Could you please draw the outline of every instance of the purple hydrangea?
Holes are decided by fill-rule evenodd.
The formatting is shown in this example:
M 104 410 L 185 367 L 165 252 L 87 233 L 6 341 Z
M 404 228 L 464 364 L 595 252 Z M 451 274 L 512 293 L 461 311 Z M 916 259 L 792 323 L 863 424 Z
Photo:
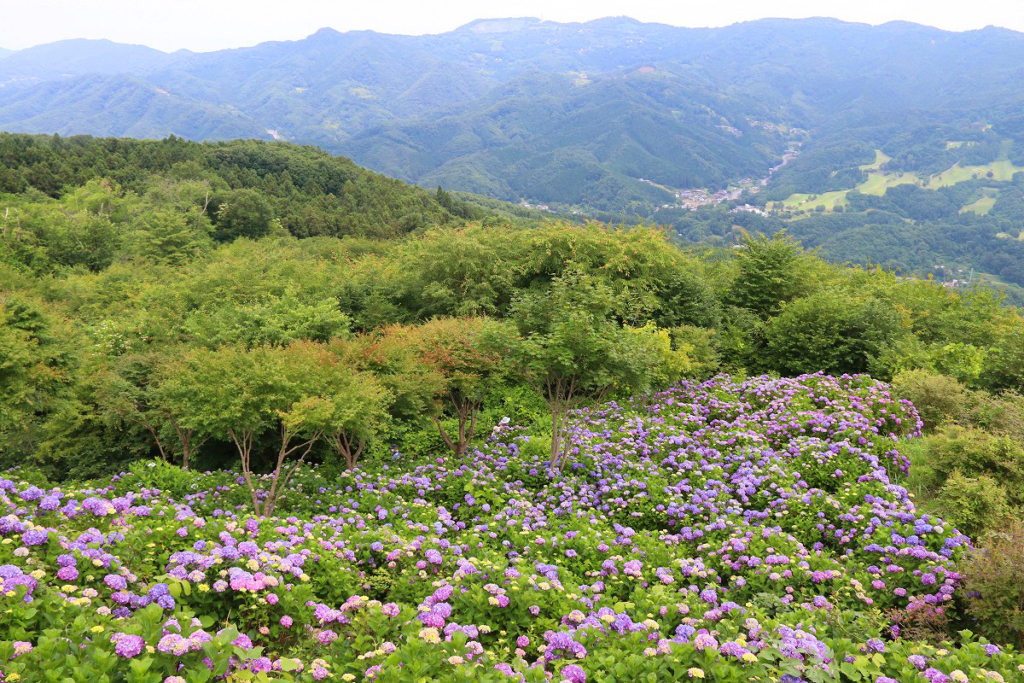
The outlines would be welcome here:
M 110 640 L 115 643 L 115 653 L 119 656 L 126 658 L 132 658 L 138 656 L 143 650 L 145 646 L 145 640 L 140 636 L 121 633 L 114 633 Z

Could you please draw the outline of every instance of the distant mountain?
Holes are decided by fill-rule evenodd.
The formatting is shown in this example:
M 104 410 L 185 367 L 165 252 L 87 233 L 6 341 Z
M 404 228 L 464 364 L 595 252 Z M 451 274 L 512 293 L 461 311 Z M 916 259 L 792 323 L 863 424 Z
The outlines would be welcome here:
M 467 102 L 486 94 L 498 81 L 469 65 L 450 62 L 427 51 L 407 37 L 364 32 L 340 33 L 324 28 L 303 41 L 264 43 L 253 48 L 192 55 L 146 78 L 171 92 L 221 105 L 230 105 L 262 122 L 265 127 L 291 140 L 314 141 L 330 146 L 348 138 L 355 133 L 396 118 L 417 115 Z
M 0 59 L 3 59 L 13 54 L 14 52 L 15 51 L 4 48 L 0 47 Z
M 742 136 L 729 132 L 714 97 L 669 75 L 636 72 L 598 77 L 584 85 L 564 76 L 534 72 L 517 77 L 479 100 L 467 111 L 430 120 L 402 121 L 356 135 L 341 148 L 368 166 L 410 181 L 465 189 L 509 200 L 525 196 L 544 202 L 559 202 L 604 209 L 657 205 L 673 199 L 662 187 L 725 185 L 733 176 L 763 173 L 780 151 L 781 139 L 750 127 L 739 115 Z
M 27 133 L 55 133 L 70 135 L 87 131 L 98 136 L 146 138 L 162 138 L 172 134 L 195 139 L 265 138 L 267 132 L 248 116 L 229 107 L 196 100 L 170 93 L 138 77 L 126 75 L 89 75 L 77 78 L 43 82 L 35 87 L 17 91 L 17 97 L 8 99 L 0 96 L 0 120 L 16 122 L 9 129 Z
M 140 45 L 125 45 L 106 40 L 71 39 L 28 48 L 8 56 L 0 66 L 0 85 L 24 84 L 70 77 L 97 74 L 120 74 L 124 73 L 143 74 L 153 69 L 164 68 L 192 53 L 186 51 L 170 54 Z
M 67 41 L 20 51 L 0 63 L 0 130 L 156 137 L 171 133 L 196 140 L 253 137 L 316 144 L 375 170 L 416 183 L 488 194 L 500 199 L 646 214 L 674 200 L 674 190 L 688 188 L 720 189 L 739 180 L 765 178 L 789 146 L 802 142 L 804 154 L 771 178 L 772 197 L 855 187 L 878 148 L 890 150 L 891 164 L 923 168 L 978 155 L 980 147 L 947 147 L 988 126 L 1002 155 L 1015 156 L 1017 133 L 1024 140 L 1024 101 L 1024 34 L 993 28 L 956 34 L 900 21 L 875 27 L 826 19 L 755 21 L 714 29 L 681 28 L 618 17 L 568 25 L 529 18 L 477 20 L 452 32 L 424 37 L 321 30 L 305 39 L 209 53 L 168 53 L 104 41 Z M 912 141 L 938 125 L 948 130 L 924 157 Z

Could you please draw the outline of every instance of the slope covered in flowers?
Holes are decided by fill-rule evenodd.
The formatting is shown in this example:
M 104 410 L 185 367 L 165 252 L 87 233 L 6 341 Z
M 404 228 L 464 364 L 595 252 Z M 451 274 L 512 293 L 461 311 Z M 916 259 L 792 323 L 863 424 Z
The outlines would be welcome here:
M 714 380 L 577 415 L 568 467 L 561 475 L 546 469 L 547 443 L 521 429 L 507 429 L 461 460 L 399 457 L 392 463 L 330 479 L 311 469 L 296 477 L 275 519 L 253 518 L 234 473 L 184 473 L 163 465 L 139 468 L 98 489 L 37 488 L 12 473 L 0 483 L 0 666 L 7 680 L 205 681 L 209 680 L 470 681 L 864 680 L 877 681 L 1022 680 L 1020 656 L 966 636 L 955 648 L 907 640 L 895 626 L 951 617 L 959 580 L 956 565 L 970 541 L 941 520 L 916 513 L 906 490 L 892 481 L 907 465 L 899 445 L 920 430 L 916 411 L 869 378 L 814 376 L 787 379 Z

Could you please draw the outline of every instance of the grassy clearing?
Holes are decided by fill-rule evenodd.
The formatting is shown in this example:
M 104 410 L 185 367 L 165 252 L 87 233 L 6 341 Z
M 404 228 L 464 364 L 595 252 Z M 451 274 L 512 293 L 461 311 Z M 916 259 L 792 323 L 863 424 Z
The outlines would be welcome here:
M 854 189 L 865 194 L 880 196 L 890 187 L 902 184 L 912 184 L 921 182 L 917 176 L 911 173 L 887 173 L 880 170 L 883 165 L 892 159 L 881 150 L 876 149 L 874 163 L 859 166 L 859 168 L 869 173 L 867 180 L 859 185 Z M 812 200 L 809 194 L 803 193 L 794 194 L 782 202 L 785 209 L 792 212 L 807 211 L 813 211 L 816 207 L 821 206 L 827 211 L 832 211 L 838 206 L 844 207 L 848 204 L 847 197 L 848 190 L 828 192 L 818 195 Z
M 785 209 L 791 211 L 813 211 L 819 206 L 823 207 L 825 211 L 831 211 L 839 206 L 846 207 L 848 203 L 847 198 L 848 191 L 834 191 L 816 195 L 812 195 L 803 193 L 792 195 L 782 202 Z
M 1010 181 L 1015 173 L 1024 172 L 1024 167 L 1017 166 L 1004 157 L 985 165 L 963 167 L 957 164 L 947 170 L 926 179 L 912 172 L 883 172 L 880 167 L 892 159 L 881 150 L 875 150 L 875 162 L 858 167 L 869 174 L 867 179 L 853 189 L 867 195 L 882 196 L 889 188 L 906 184 L 914 184 L 933 190 L 978 178 L 986 178 L 998 181 Z M 792 195 L 782 202 L 785 209 L 793 212 L 813 210 L 820 205 L 830 212 L 837 206 L 846 206 L 846 191 L 835 191 L 818 195 L 814 201 L 807 198 L 811 195 L 800 193 Z M 995 202 L 995 197 L 987 196 L 962 207 L 961 213 L 971 212 L 981 215 L 989 214 Z M 958 147 L 972 144 L 968 141 L 950 141 L 947 146 Z
M 921 181 L 915 174 L 907 172 L 895 173 L 884 173 L 879 171 L 871 173 L 866 181 L 857 186 L 856 190 L 865 194 L 880 196 L 884 194 L 891 187 L 904 184 L 919 184 Z
M 934 470 L 929 464 L 928 451 L 929 443 L 927 438 L 919 438 L 911 440 L 902 446 L 901 453 L 910 460 L 909 476 L 898 475 L 894 477 L 900 485 L 904 486 L 914 499 L 915 504 L 919 510 L 931 513 L 939 513 L 935 498 L 937 492 L 930 487 L 930 482 L 934 480 Z
M 892 158 L 881 150 L 875 149 L 875 163 L 859 166 L 860 169 L 869 173 L 868 179 L 854 189 L 865 194 L 880 196 L 890 187 L 903 184 L 914 184 L 919 182 L 919 178 L 915 174 L 907 172 L 883 172 L 880 168 Z
M 990 197 L 986 196 L 964 206 L 960 209 L 960 213 L 972 212 L 978 215 L 987 215 L 992 209 L 996 202 L 996 197 Z
M 926 189 L 936 189 L 975 179 L 987 178 L 998 181 L 1007 181 L 1012 180 L 1014 173 L 1024 171 L 1024 167 L 1015 166 L 1008 158 L 1008 154 L 1010 146 L 1009 141 L 1003 141 L 998 158 L 994 161 L 984 165 L 962 166 L 958 163 L 941 173 L 929 177 Z M 972 143 L 961 143 L 968 145 Z
M 1009 159 L 1000 159 L 986 165 L 962 167 L 958 164 L 943 172 L 931 177 L 926 187 L 930 189 L 936 189 L 976 178 L 989 178 L 988 173 L 992 174 L 990 179 L 1000 181 L 1007 181 L 1012 180 L 1013 175 L 1018 172 L 1024 172 L 1024 167 L 1015 166 Z
M 929 189 L 937 189 L 943 187 L 949 186 L 976 178 L 985 177 L 988 172 L 987 167 L 963 167 L 958 164 L 951 168 L 930 178 L 926 187 Z
M 861 170 L 870 171 L 875 171 L 880 170 L 881 166 L 891 160 L 891 157 L 884 153 L 882 150 L 876 149 L 875 152 L 875 162 L 871 164 L 863 165 L 859 167 Z

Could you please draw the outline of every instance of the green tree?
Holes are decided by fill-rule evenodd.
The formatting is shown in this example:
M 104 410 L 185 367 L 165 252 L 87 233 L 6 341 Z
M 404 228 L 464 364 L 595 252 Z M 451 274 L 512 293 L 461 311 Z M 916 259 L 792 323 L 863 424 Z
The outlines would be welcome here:
M 162 418 L 152 404 L 151 389 L 151 380 L 158 357 L 154 354 L 132 354 L 118 355 L 110 361 L 90 368 L 96 412 L 100 419 L 108 428 L 117 429 L 130 424 L 142 427 L 150 436 L 162 459 L 170 463 L 172 456 L 170 449 L 165 447 L 161 434 Z M 188 468 L 187 454 L 182 467 Z
M 18 293 L 2 293 L 0 297 L 0 453 L 7 457 L 31 451 L 39 427 L 72 391 L 75 368 L 68 344 L 67 333 L 41 303 Z M 8 467 L 17 463 L 8 461 Z
M 359 371 L 372 374 L 386 390 L 388 395 L 387 409 L 389 420 L 393 423 L 417 424 L 432 418 L 437 409 L 434 398 L 442 388 L 444 381 L 440 374 L 424 362 L 407 340 L 398 335 L 390 335 L 377 331 L 349 340 L 336 340 L 329 346 L 347 365 Z
M 169 462 L 179 461 L 182 468 L 188 470 L 193 456 L 211 435 L 184 424 L 182 408 L 190 398 L 186 394 L 192 390 L 187 372 L 178 357 L 186 353 L 185 349 L 175 346 L 159 351 L 131 353 L 116 358 L 106 369 L 106 379 L 98 393 L 97 402 L 105 412 L 128 422 L 140 425 L 150 434 L 157 449 L 163 459 Z
M 394 296 L 400 300 L 416 320 L 439 316 L 496 315 L 508 305 L 513 293 L 517 266 L 508 254 L 516 248 L 518 237 L 516 233 L 500 235 L 489 234 L 487 230 L 476 228 L 467 230 L 435 229 L 402 245 L 390 261 L 385 277 L 394 282 Z
M 614 390 L 643 391 L 648 388 L 662 358 L 651 352 L 651 339 L 623 328 L 613 317 L 614 301 L 611 289 L 599 279 L 587 275 L 579 268 L 571 267 L 543 290 L 523 293 L 512 306 L 509 325 L 494 323 L 487 330 L 488 344 L 507 359 L 514 371 L 541 393 L 550 410 L 552 427 L 550 467 L 562 469 L 568 456 L 567 439 L 570 427 L 569 412 L 590 402 L 600 401 Z
M 784 234 L 770 238 L 763 235 L 746 240 L 740 249 L 736 250 L 737 274 L 725 298 L 731 304 L 752 311 L 764 319 L 776 313 L 784 303 L 791 301 L 809 290 L 810 262 L 804 258 L 799 244 Z
M 270 233 L 273 217 L 273 209 L 260 193 L 254 190 L 244 188 L 232 191 L 222 198 L 216 212 L 215 239 L 222 242 L 229 242 L 241 237 L 257 239 Z
M 184 328 L 195 342 L 215 348 L 222 345 L 239 344 L 251 348 L 262 345 L 285 346 L 296 340 L 329 341 L 335 338 L 349 336 L 350 318 L 339 309 L 337 300 L 330 298 L 312 300 L 299 291 L 299 286 L 290 282 L 284 282 L 285 291 L 275 296 L 267 296 L 251 302 L 232 300 L 212 301 L 201 310 L 195 311 L 185 323 Z
M 994 390 L 1008 390 L 1024 392 L 1024 324 L 1018 320 L 1011 323 L 1002 325 L 998 338 L 985 361 L 980 383 L 987 388 Z
M 305 457 L 321 434 L 327 411 L 321 403 L 322 397 L 318 390 L 322 385 L 303 348 L 258 347 L 253 349 L 225 347 L 217 350 L 194 349 L 183 355 L 173 375 L 174 386 L 165 389 L 163 396 L 169 409 L 180 416 L 180 424 L 195 433 L 233 442 L 238 452 L 243 476 L 250 493 L 254 511 L 258 514 L 271 514 L 290 473 L 283 471 L 284 460 L 300 451 L 299 462 Z M 274 428 L 280 431 L 280 444 L 271 474 L 269 491 L 261 496 L 254 475 L 259 438 Z
M 95 272 L 101 271 L 110 265 L 121 250 L 124 237 L 122 226 L 114 222 L 104 213 L 91 213 L 84 211 L 70 214 L 57 204 L 44 205 L 31 205 L 23 212 L 21 223 L 34 234 L 39 244 L 53 263 L 68 267 L 83 266 Z
M 820 372 L 834 374 L 867 372 L 879 353 L 903 334 L 901 316 L 892 306 L 872 298 L 861 298 L 850 296 L 839 290 L 828 289 L 785 305 L 777 316 L 771 319 L 765 328 L 769 367 L 785 375 Z
M 130 253 L 144 259 L 172 265 L 182 265 L 210 249 L 212 245 L 209 222 L 204 216 L 187 214 L 164 209 L 157 209 L 145 213 L 136 219 L 133 232 L 128 238 L 128 249 Z M 195 209 L 190 212 L 198 214 L 199 210 Z
M 435 384 L 436 391 L 432 398 L 437 406 L 432 417 L 445 444 L 457 455 L 463 455 L 475 435 L 478 414 L 486 397 L 498 379 L 501 369 L 501 358 L 482 343 L 482 333 L 486 324 L 483 318 L 437 318 L 418 326 L 399 326 L 386 329 L 385 334 L 405 341 L 410 344 L 421 362 L 438 374 L 441 381 Z M 457 432 L 450 435 L 443 422 L 445 408 L 457 420 Z
M 329 442 L 343 459 L 349 472 L 355 469 L 368 443 L 377 435 L 388 416 L 388 410 L 392 397 L 385 386 L 372 373 L 359 371 L 333 355 L 324 369 L 326 410 L 322 429 Z

